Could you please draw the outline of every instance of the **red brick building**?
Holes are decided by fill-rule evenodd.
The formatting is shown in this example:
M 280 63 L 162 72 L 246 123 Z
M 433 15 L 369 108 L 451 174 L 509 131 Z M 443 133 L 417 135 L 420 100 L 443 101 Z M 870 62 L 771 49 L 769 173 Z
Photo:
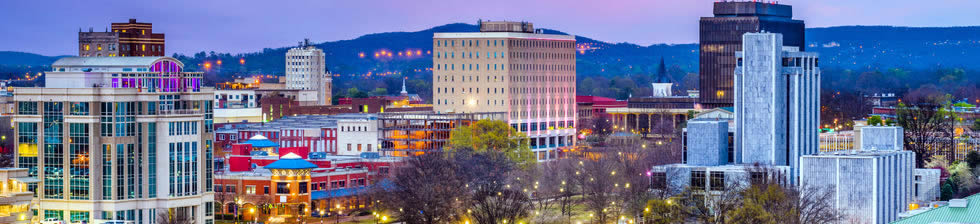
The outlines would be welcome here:
M 285 155 L 281 157 L 271 156 L 251 156 L 252 147 L 246 144 L 236 144 L 233 148 L 229 161 L 228 168 L 218 171 L 215 176 L 215 192 L 216 214 L 229 216 L 240 215 L 243 220 L 265 222 L 269 221 L 292 222 L 298 217 L 318 216 L 322 213 L 331 215 L 346 214 L 361 210 L 370 209 L 371 201 L 365 194 L 367 188 L 377 183 L 398 160 L 394 158 L 373 155 L 351 156 L 327 156 L 322 153 L 309 153 L 309 159 L 299 155 L 309 150 L 302 147 L 277 149 Z
M 165 51 L 165 35 L 162 33 L 152 33 L 152 23 L 146 23 L 136 22 L 136 19 L 129 19 L 128 23 L 112 23 L 111 27 L 112 31 L 119 34 L 119 56 L 166 56 Z

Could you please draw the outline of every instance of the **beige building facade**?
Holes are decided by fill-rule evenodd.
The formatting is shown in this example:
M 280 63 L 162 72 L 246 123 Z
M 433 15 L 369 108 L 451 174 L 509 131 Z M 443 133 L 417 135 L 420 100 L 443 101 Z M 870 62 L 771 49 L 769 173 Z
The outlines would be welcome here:
M 325 66 L 325 55 L 323 50 L 312 46 L 307 39 L 300 47 L 290 49 L 286 54 L 286 74 L 285 87 L 288 89 L 317 90 L 317 105 L 330 105 L 332 94 L 332 78 Z
M 562 149 L 574 146 L 576 112 L 575 93 L 575 37 L 570 35 L 542 34 L 534 31 L 532 23 L 520 22 L 480 22 L 481 32 L 457 33 L 435 33 L 433 40 L 433 102 L 434 110 L 441 113 L 468 113 L 505 112 L 509 123 L 517 130 L 528 134 L 532 148 L 539 160 L 549 160 L 559 157 Z

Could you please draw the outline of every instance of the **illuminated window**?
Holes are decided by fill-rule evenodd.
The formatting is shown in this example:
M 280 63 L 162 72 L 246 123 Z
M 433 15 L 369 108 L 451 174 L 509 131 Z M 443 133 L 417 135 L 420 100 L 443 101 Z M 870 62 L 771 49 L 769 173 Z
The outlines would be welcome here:
M 141 51 L 145 51 L 146 49 L 145 50 L 146 46 L 145 44 L 143 45 L 141 45 Z
M 84 50 L 86 51 L 90 50 L 90 46 L 87 44 L 84 45 Z
M 145 35 L 145 30 L 141 30 L 141 35 Z

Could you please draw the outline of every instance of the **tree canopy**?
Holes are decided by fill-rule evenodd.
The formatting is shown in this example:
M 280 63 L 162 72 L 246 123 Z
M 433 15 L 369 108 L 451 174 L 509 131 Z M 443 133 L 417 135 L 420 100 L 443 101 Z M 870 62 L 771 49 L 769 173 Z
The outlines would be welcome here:
M 532 167 L 536 162 L 534 155 L 531 151 L 525 134 L 517 131 L 511 127 L 504 121 L 489 120 L 485 119 L 476 122 L 469 126 L 460 126 L 451 131 L 447 151 L 453 151 L 460 148 L 472 148 L 475 152 L 480 153 L 490 151 L 503 152 L 503 155 L 516 163 L 519 167 L 523 169 Z

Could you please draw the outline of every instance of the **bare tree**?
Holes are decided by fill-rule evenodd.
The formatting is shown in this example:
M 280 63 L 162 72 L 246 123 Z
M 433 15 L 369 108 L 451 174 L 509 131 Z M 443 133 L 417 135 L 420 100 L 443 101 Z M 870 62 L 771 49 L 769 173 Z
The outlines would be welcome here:
M 385 197 L 386 205 L 402 220 L 408 223 L 426 223 L 426 224 L 455 222 L 459 220 L 463 203 L 468 191 L 464 182 L 457 174 L 456 164 L 444 157 L 443 153 L 435 152 L 430 152 L 423 155 L 407 158 L 405 164 L 393 170 L 392 182 L 394 188 L 387 194 L 378 194 Z
M 791 198 L 795 203 L 795 207 L 799 214 L 798 222 L 802 224 L 806 224 L 813 223 L 817 224 L 832 223 L 837 223 L 844 219 L 843 213 L 839 209 L 835 208 L 831 202 L 835 200 L 834 193 L 831 188 L 814 186 L 807 184 L 802 185 L 792 189 Z
M 194 219 L 184 212 L 175 212 L 174 209 L 168 209 L 165 211 L 159 212 L 157 213 L 156 222 L 158 224 L 192 224 L 195 222 Z
M 616 161 L 610 156 L 598 153 L 594 153 L 578 159 L 578 168 L 577 173 L 580 178 L 576 178 L 577 183 L 581 188 L 583 202 L 586 209 L 590 211 L 590 217 L 598 223 L 605 223 L 609 221 L 611 213 L 619 213 L 618 209 L 614 211 L 610 210 L 615 208 L 616 197 L 614 193 L 616 186 L 614 184 L 616 180 Z M 620 172 L 619 175 L 624 175 Z
M 531 203 L 527 195 L 520 191 L 512 189 L 504 189 L 495 192 L 484 190 L 477 190 L 474 194 L 473 199 L 475 203 L 470 214 L 477 223 L 485 224 L 508 223 L 515 223 L 521 218 L 527 217 L 529 214 Z
M 535 201 L 540 201 L 538 211 L 550 210 L 550 206 L 545 203 L 553 203 L 558 209 L 559 215 L 568 218 L 572 217 L 572 206 L 578 202 L 574 196 L 580 193 L 578 185 L 574 183 L 576 170 L 576 163 L 574 159 L 561 159 L 541 164 L 539 171 L 540 187 L 536 193 Z
M 900 104 L 896 112 L 898 123 L 904 130 L 904 135 L 905 149 L 916 153 L 916 167 L 923 167 L 929 158 L 936 154 L 944 155 L 949 159 L 955 158 L 952 149 L 954 134 L 955 114 L 946 110 L 944 105 L 935 103 L 920 103 L 910 106 Z M 947 163 L 951 163 L 950 159 Z

